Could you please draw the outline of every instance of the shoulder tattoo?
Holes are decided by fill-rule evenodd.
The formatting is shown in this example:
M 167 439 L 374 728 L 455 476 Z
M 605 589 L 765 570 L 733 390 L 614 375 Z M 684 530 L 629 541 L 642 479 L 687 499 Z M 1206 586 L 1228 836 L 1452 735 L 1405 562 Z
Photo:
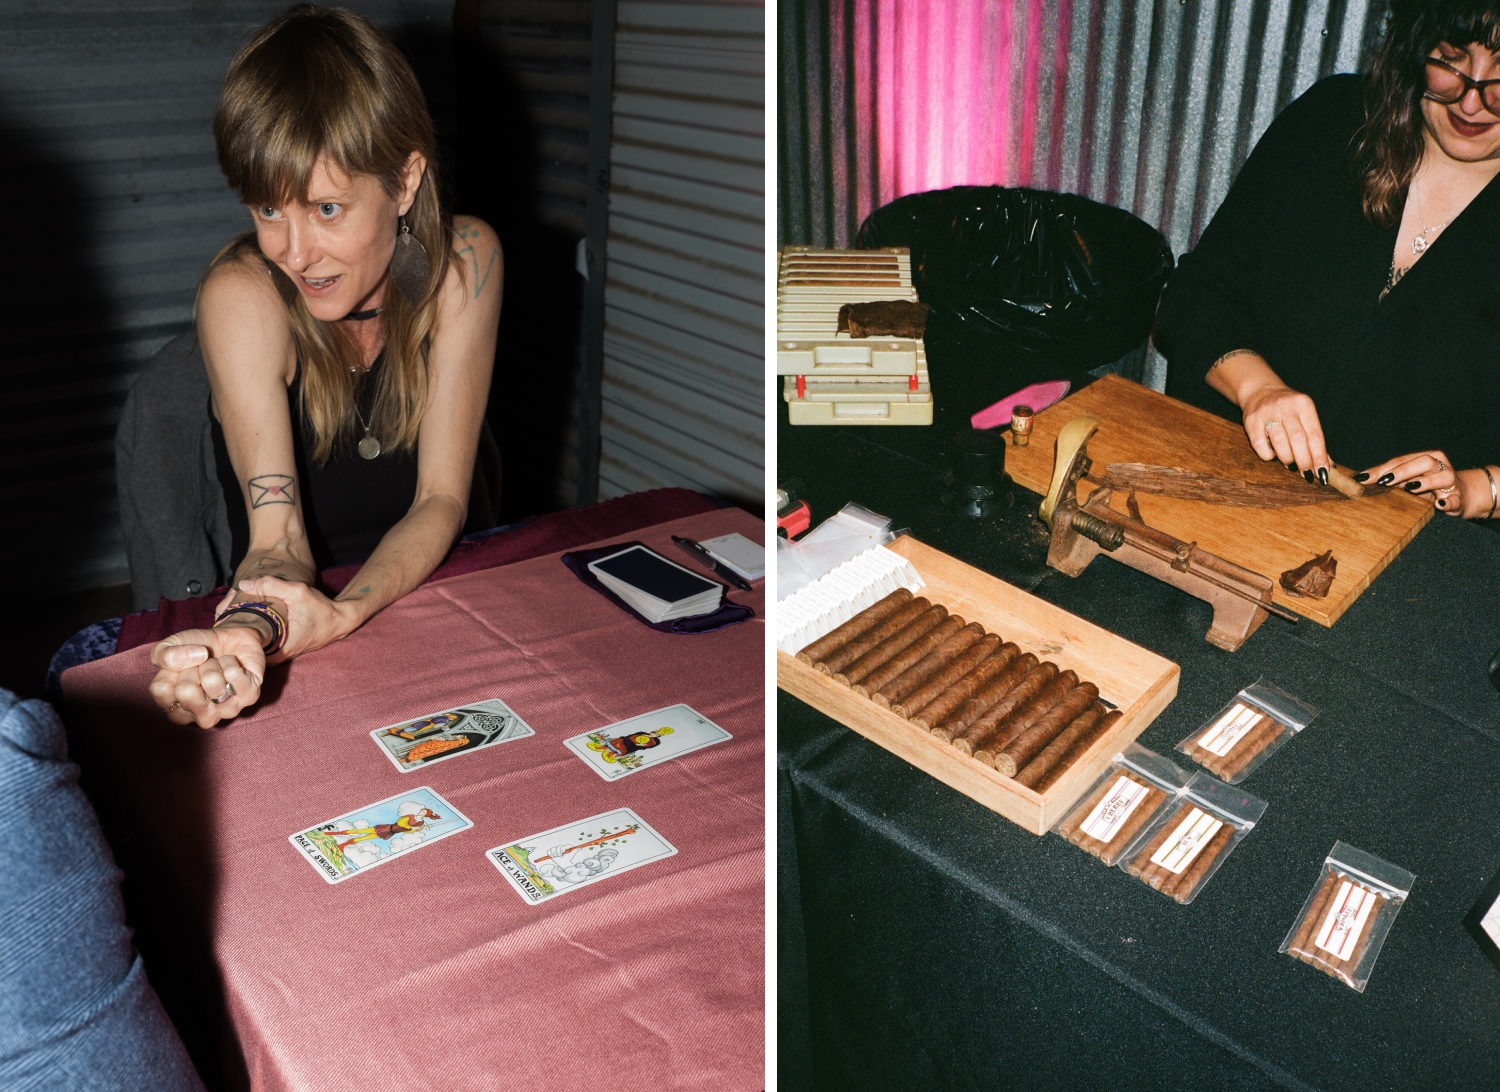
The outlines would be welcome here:
M 464 244 L 454 252 L 459 256 L 467 256 L 473 278 L 473 298 L 478 299 L 487 283 L 499 255 L 498 249 L 490 247 L 483 273 L 480 272 L 480 259 L 476 249 L 476 244 L 480 237 L 480 231 L 469 220 L 455 221 L 454 230 L 458 240 Z

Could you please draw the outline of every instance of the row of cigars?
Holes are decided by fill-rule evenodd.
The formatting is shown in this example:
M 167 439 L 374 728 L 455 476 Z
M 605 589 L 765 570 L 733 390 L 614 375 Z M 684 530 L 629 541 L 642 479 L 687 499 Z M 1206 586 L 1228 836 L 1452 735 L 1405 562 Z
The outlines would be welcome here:
M 990 632 L 907 590 L 900 588 L 797 653 L 797 658 L 975 760 L 1037 792 L 1045 791 L 1123 715 L 1101 701 L 1098 686 Z

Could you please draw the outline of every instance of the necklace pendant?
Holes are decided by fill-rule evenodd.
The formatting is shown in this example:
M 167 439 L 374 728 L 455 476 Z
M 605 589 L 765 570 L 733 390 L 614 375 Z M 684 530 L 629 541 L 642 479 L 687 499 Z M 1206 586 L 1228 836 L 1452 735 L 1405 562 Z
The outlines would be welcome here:
M 1428 244 L 1422 234 L 1413 237 L 1412 248 L 1414 254 L 1421 254 L 1427 249 Z
M 381 445 L 378 439 L 367 435 L 359 441 L 357 448 L 359 455 L 366 460 L 373 460 L 381 454 Z

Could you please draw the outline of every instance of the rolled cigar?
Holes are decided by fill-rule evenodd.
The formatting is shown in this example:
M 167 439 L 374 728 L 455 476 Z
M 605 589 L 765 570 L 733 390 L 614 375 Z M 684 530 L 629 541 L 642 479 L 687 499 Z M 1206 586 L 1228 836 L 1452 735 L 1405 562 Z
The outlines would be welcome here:
M 1018 658 L 959 707 L 931 729 L 932 734 L 945 742 L 950 742 L 1009 692 L 1031 671 L 1038 665 L 1034 654 L 1026 653 Z
M 1018 774 L 1017 780 L 1039 793 L 1045 792 L 1071 769 L 1072 765 L 1092 748 L 1098 741 L 1106 736 L 1123 717 L 1123 712 L 1119 710 L 1105 712 L 1090 726 L 1086 727 L 1059 756 L 1051 760 L 1052 764 L 1042 773 L 1033 777 L 1027 773 L 1032 764 L 1040 761 L 1047 754 L 1047 750 Z M 1079 722 L 1075 722 L 1064 734 L 1072 732 Z M 1103 705 L 1097 705 L 1097 709 L 1104 710 Z
M 999 752 L 1038 721 L 1078 685 L 1079 680 L 1073 671 L 1067 669 L 1049 682 L 1028 702 L 997 723 L 986 737 L 976 743 L 973 755 L 987 765 L 993 766 Z
M 964 753 L 972 753 L 975 743 L 983 740 L 1001 720 L 1030 700 L 1057 676 L 1058 670 L 1054 663 L 1047 661 L 1033 667 L 987 710 L 960 733 L 953 734 L 950 739 L 954 746 Z
M 831 675 L 836 674 L 887 639 L 895 634 L 930 608 L 932 604 L 924 597 L 916 597 L 899 605 L 896 610 L 863 633 L 814 662 L 813 666 L 821 672 Z
M 978 622 L 971 622 L 945 641 L 922 659 L 882 686 L 872 697 L 878 704 L 887 707 L 913 691 L 922 683 L 952 663 L 961 654 L 986 638 L 983 628 Z M 991 648 L 999 646 L 999 638 L 994 636 Z
M 867 697 L 873 695 L 881 687 L 903 673 L 965 627 L 964 619 L 955 615 L 950 615 L 941 620 L 937 626 L 923 635 L 864 677 L 853 689 Z
M 1235 832 L 1235 827 L 1226 820 L 1209 842 L 1180 874 L 1166 881 L 1161 888 L 1163 894 L 1169 895 L 1180 903 L 1187 903 L 1215 860 L 1224 852 Z
M 797 659 L 810 664 L 814 663 L 861 635 L 896 611 L 904 603 L 912 599 L 912 592 L 904 588 L 896 590 L 822 637 L 808 645 L 796 654 Z
M 934 700 L 993 656 L 1002 656 L 1007 664 L 1021 654 L 1018 647 L 1011 643 L 1001 644 L 998 635 L 988 634 L 900 700 L 893 699 L 890 708 L 899 715 L 912 718 Z
M 954 709 L 1006 669 L 1021 654 L 1014 644 L 1007 642 L 990 657 L 934 698 L 908 719 L 928 732 Z
M 1328 902 L 1337 888 L 1340 877 L 1330 869 L 1303 917 L 1299 928 L 1288 948 L 1288 952 L 1305 961 L 1309 958 L 1313 949 L 1313 941 L 1327 907 Z
M 1130 875 L 1140 878 L 1147 869 L 1155 867 L 1151 865 L 1150 859 L 1167 839 L 1184 817 L 1188 805 L 1182 805 L 1173 815 L 1156 833 L 1140 851 L 1136 853 L 1127 867 L 1127 871 Z
M 1099 694 L 1097 686 L 1090 682 L 1082 682 L 1071 690 L 1028 728 L 1012 739 L 994 758 L 996 771 L 1005 776 L 1012 777 L 1076 719 L 1095 703 Z
M 1015 778 L 1019 783 L 1029 788 L 1036 788 L 1038 784 L 1068 753 L 1075 743 L 1091 732 L 1108 711 L 1097 701 L 1076 718 L 1036 756 L 1015 774 Z
M 1280 737 L 1286 726 L 1267 716 L 1265 723 L 1259 725 L 1230 752 L 1222 766 L 1220 776 L 1226 780 L 1232 780 L 1240 775 L 1255 759 L 1272 745 Z
M 1097 856 L 1106 864 L 1115 865 L 1125 849 L 1166 797 L 1166 792 L 1153 786 L 1131 816 L 1108 843 L 1103 843 L 1084 835 L 1085 841 L 1094 843 L 1100 847 L 1097 852 L 1085 845 L 1084 847 Z
M 834 680 L 851 686 L 863 680 L 865 676 L 941 623 L 948 615 L 946 607 L 935 605 L 925 610 L 917 617 L 839 671 L 832 673 Z

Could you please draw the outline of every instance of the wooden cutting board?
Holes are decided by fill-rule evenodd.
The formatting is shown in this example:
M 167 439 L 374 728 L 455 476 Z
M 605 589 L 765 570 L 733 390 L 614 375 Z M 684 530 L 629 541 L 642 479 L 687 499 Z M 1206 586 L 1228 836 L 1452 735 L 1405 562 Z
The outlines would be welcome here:
M 1330 627 L 1435 513 L 1431 502 L 1396 490 L 1352 500 L 1331 498 L 1327 503 L 1285 508 L 1244 508 L 1137 493 L 1137 500 L 1145 523 L 1266 576 L 1276 584 L 1274 601 L 1311 620 Z M 1132 462 L 1176 467 L 1220 477 L 1256 482 L 1285 483 L 1290 474 L 1279 462 L 1263 462 L 1255 455 L 1241 426 L 1118 377 L 1108 375 L 1036 416 L 1028 447 L 1006 446 L 1006 468 L 1017 483 L 1044 495 L 1051 481 L 1057 433 L 1066 422 L 1078 416 L 1095 416 L 1101 422 L 1087 446 L 1095 477 L 1102 476 L 1106 464 Z M 1279 586 L 1279 575 L 1330 549 L 1339 566 L 1328 596 L 1321 600 L 1290 597 Z M 1117 492 L 1110 503 L 1123 514 L 1125 497 Z M 1093 489 L 1091 483 L 1079 481 L 1080 501 Z

